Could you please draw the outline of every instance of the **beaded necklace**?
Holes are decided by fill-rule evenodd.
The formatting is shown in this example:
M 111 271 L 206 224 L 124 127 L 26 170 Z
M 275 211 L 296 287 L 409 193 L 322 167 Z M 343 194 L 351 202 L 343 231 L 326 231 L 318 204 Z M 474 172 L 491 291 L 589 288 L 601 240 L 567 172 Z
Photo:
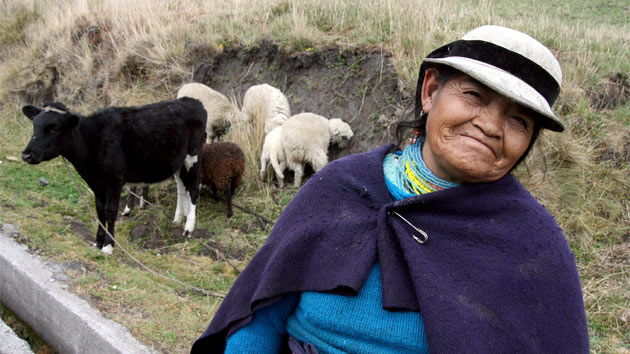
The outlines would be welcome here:
M 396 185 L 403 187 L 409 192 L 417 194 L 422 194 L 459 186 L 460 184 L 451 182 L 441 179 L 433 174 L 426 165 L 422 157 L 422 149 L 423 139 L 418 139 L 417 142 L 406 147 L 398 158 L 396 166 Z

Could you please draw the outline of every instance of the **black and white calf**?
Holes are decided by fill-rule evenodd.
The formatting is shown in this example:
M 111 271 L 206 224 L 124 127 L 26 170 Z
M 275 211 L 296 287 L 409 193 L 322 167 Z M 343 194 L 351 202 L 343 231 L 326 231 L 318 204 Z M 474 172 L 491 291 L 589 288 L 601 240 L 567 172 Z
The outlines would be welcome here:
M 183 98 L 175 100 L 165 101 L 139 107 L 113 107 L 102 109 L 85 118 L 70 111 L 61 103 L 52 103 L 40 108 L 29 105 L 23 107 L 23 113 L 33 121 L 34 133 L 30 141 L 22 153 L 22 159 L 32 165 L 52 159 L 60 155 L 69 160 L 94 192 L 98 218 L 112 236 L 122 188 L 125 183 L 156 183 L 174 175 L 177 185 L 178 197 L 174 222 L 179 223 L 186 217 L 184 233 L 188 234 L 193 231 L 195 224 L 196 201 L 198 196 L 200 183 L 200 164 L 199 159 L 205 139 L 206 113 L 200 101 L 190 98 Z M 114 242 L 99 225 L 96 237 L 96 245 L 105 253 L 112 253 Z

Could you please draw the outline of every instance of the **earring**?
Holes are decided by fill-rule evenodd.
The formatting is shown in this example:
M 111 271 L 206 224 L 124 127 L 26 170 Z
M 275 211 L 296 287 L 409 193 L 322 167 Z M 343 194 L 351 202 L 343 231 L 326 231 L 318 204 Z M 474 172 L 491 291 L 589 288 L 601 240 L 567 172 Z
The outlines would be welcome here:
M 419 130 L 418 129 L 414 129 L 412 132 L 411 137 L 409 139 L 409 144 L 412 145 L 416 143 L 418 139 L 419 134 Z
M 411 134 L 411 136 L 409 139 L 409 144 L 415 144 L 417 141 L 420 133 L 419 129 L 414 129 Z M 423 110 L 422 113 L 418 120 L 419 121 L 426 121 L 426 120 L 428 113 L 425 113 Z

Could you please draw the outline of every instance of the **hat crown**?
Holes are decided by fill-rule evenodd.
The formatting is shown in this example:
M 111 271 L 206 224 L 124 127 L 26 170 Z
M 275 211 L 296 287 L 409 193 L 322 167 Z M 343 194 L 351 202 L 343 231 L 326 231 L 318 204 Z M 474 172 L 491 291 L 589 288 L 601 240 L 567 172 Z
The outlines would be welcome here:
M 493 25 L 486 25 L 472 30 L 462 37 L 462 40 L 476 40 L 488 42 L 519 54 L 527 58 L 537 64 L 551 75 L 557 82 L 559 87 L 562 82 L 562 72 L 559 64 L 557 60 L 550 50 L 541 43 L 527 34 L 505 27 Z

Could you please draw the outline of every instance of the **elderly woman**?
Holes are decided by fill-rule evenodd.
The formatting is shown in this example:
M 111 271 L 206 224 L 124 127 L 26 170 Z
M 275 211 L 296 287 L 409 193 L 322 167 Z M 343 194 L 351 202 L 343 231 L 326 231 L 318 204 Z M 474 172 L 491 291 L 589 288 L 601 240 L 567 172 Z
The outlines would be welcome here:
M 335 161 L 309 179 L 280 217 L 267 241 L 235 283 L 204 334 L 193 344 L 192 353 L 275 353 L 289 350 L 298 353 L 589 353 L 589 345 L 582 294 L 574 260 L 562 232 L 550 214 L 523 187 L 509 172 L 526 156 L 542 128 L 562 132 L 563 124 L 550 109 L 561 88 L 561 69 L 549 49 L 523 33 L 499 26 L 483 26 L 429 54 L 420 67 L 413 124 L 402 124 L 413 129 L 412 143 L 401 151 L 390 145 Z

